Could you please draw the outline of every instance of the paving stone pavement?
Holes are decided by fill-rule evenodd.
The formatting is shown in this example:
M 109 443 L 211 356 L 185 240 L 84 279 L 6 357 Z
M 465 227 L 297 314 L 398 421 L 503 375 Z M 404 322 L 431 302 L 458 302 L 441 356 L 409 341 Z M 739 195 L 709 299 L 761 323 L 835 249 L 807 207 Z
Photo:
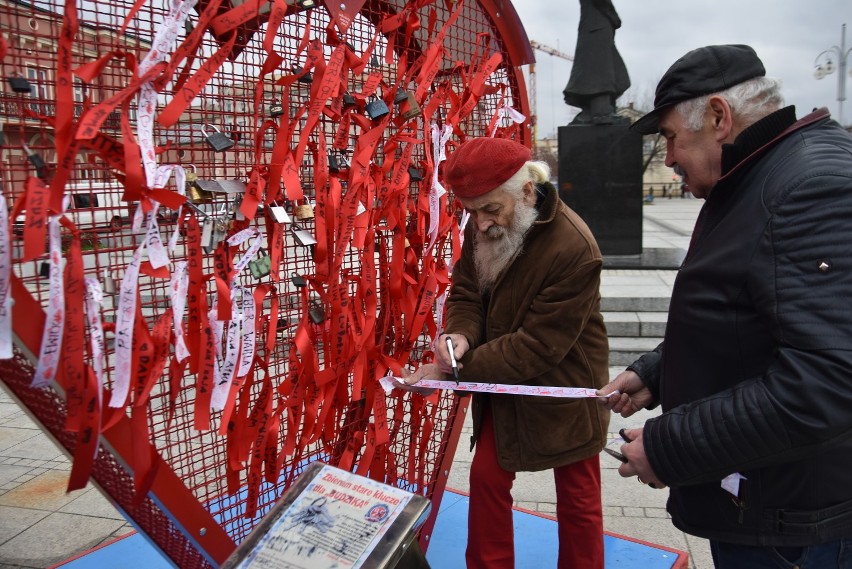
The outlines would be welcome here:
M 133 529 L 93 485 L 69 494 L 64 493 L 71 464 L 57 447 L 33 422 L 4 389 L 0 389 L 0 569 L 39 569 L 47 567 L 127 533 Z M 617 474 L 618 461 L 602 453 L 601 462 L 605 530 L 689 553 L 689 569 L 713 569 L 707 542 L 681 532 L 673 527 L 665 510 L 667 491 L 651 489 L 633 479 L 624 479 Z M 661 199 L 644 207 L 643 244 L 646 248 L 686 248 L 701 203 L 698 199 Z M 669 296 L 676 270 L 617 269 L 603 271 L 602 294 L 604 298 L 639 296 L 657 298 Z M 550 471 L 518 474 L 513 493 L 518 506 L 546 514 L 555 513 L 555 492 Z M 466 421 L 448 481 L 449 488 L 466 491 L 471 454 L 469 450 L 470 422 Z M 628 419 L 614 416 L 609 426 L 613 439 L 621 427 L 639 425 L 655 413 L 643 412 Z M 612 368 L 609 375 L 613 377 L 622 369 Z

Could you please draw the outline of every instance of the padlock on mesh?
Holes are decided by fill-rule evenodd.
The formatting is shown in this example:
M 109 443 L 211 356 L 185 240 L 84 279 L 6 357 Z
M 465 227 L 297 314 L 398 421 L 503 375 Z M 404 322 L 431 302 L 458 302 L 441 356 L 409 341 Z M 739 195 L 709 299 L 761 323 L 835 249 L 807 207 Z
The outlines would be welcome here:
M 23 93 L 32 94 L 32 87 L 28 80 L 19 74 L 16 73 L 9 77 L 8 78 L 8 82 L 13 92 L 19 93 Z
M 407 94 L 405 90 L 400 88 L 397 91 L 394 98 L 394 104 L 398 105 L 407 100 Z
M 215 152 L 224 152 L 234 146 L 235 142 L 230 138 L 219 130 L 215 125 L 200 125 L 200 130 L 206 141 Z M 209 135 L 206 131 L 205 126 L 209 126 L 215 131 Z
M 424 180 L 424 172 L 418 168 L 413 166 L 408 167 L 408 172 L 411 182 L 418 182 Z
M 357 105 L 357 101 L 353 95 L 348 92 L 344 92 L 342 99 L 342 106 L 345 108 L 351 107 Z
M 198 183 L 198 176 L 194 165 L 189 165 L 191 171 L 186 171 L 185 192 L 189 201 L 194 204 L 211 202 L 213 198 L 212 193 L 201 188 Z
M 294 286 L 298 288 L 302 288 L 307 286 L 307 282 L 305 278 L 297 273 L 292 271 L 291 276 L 291 281 Z
M 389 109 L 384 101 L 380 98 L 374 97 L 371 101 L 366 104 L 366 112 L 370 119 L 377 120 L 389 114 Z
M 105 273 L 103 277 L 103 285 L 102 289 L 103 293 L 111 295 L 116 293 L 116 279 L 109 273 Z
M 344 154 L 331 151 L 328 155 L 329 172 L 337 173 L 350 169 L 350 163 Z
M 28 161 L 32 164 L 36 171 L 37 177 L 42 178 L 44 177 L 46 164 L 44 160 L 41 155 L 33 151 L 26 144 L 22 144 L 23 148 L 27 156 Z
M 249 262 L 248 266 L 253 277 L 259 279 L 270 274 L 271 270 L 271 258 L 261 248 L 260 250 L 259 257 Z
M 296 219 L 301 221 L 303 220 L 314 219 L 314 213 L 313 208 L 309 203 L 299 205 L 295 209 L 295 213 Z
M 275 118 L 282 116 L 284 113 L 284 109 L 281 103 L 275 102 L 277 103 L 272 103 L 269 107 L 269 113 L 270 117 Z
M 400 111 L 405 121 L 410 120 L 419 116 L 422 115 L 422 111 L 413 93 L 409 92 L 406 95 L 406 100 L 400 104 Z
M 309 84 L 313 82 L 313 76 L 311 72 L 305 73 L 302 67 L 295 64 L 291 66 L 291 71 L 293 74 L 298 76 L 297 78 L 297 82 Z
M 323 308 L 318 304 L 314 302 L 309 308 L 308 313 L 310 319 L 313 324 L 322 324 L 325 320 L 325 314 Z

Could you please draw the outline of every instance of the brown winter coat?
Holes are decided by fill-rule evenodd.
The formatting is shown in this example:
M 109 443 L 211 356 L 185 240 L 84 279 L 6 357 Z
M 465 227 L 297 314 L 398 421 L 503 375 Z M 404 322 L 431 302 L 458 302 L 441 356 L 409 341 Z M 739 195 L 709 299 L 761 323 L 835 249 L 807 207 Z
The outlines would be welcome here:
M 560 201 L 552 185 L 545 183 L 538 188 L 546 194 L 540 202 L 538 220 L 526 236 L 522 252 L 497 279 L 487 309 L 479 292 L 473 259 L 474 227 L 468 225 L 461 257 L 453 272 L 453 284 L 447 303 L 446 332 L 464 334 L 472 347 L 461 360 L 460 380 L 510 384 L 600 388 L 608 382 L 608 341 L 601 313 L 599 288 L 602 258 L 594 237 L 579 216 Z M 538 471 L 575 462 L 598 454 L 606 441 L 609 413 L 593 399 L 570 399 L 514 395 L 476 394 L 473 401 L 474 443 L 479 433 L 484 404 L 491 405 L 499 463 L 508 471 Z

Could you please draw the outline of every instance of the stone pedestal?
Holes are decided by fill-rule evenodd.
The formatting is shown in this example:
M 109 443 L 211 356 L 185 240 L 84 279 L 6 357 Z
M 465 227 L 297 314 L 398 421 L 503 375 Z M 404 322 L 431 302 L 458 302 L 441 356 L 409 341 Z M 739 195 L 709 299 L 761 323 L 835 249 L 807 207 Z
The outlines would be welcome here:
M 561 199 L 581 216 L 593 232 L 603 255 L 640 255 L 642 251 L 643 196 L 642 191 L 642 136 L 630 131 L 627 124 L 606 126 L 565 126 L 558 129 L 559 145 L 558 189 Z

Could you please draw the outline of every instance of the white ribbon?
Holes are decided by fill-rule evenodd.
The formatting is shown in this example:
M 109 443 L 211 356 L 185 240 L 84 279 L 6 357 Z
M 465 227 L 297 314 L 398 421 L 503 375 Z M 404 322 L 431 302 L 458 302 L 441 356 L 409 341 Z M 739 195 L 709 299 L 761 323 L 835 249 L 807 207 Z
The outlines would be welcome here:
M 224 323 L 216 320 L 217 302 L 214 300 L 210 313 L 210 321 L 214 336 L 217 364 L 214 368 L 214 386 L 211 398 L 210 408 L 215 411 L 222 410 L 225 405 L 238 364 L 240 355 L 241 319 L 240 302 L 236 302 L 236 297 L 242 294 L 242 287 L 236 287 L 231 293 L 232 307 L 231 319 L 228 323 L 226 340 L 227 344 L 223 356 L 221 347 Z
M 515 109 L 508 104 L 508 101 L 504 101 L 503 106 L 498 111 L 500 118 L 508 118 L 518 124 L 523 123 L 527 118 L 526 116 Z M 494 138 L 499 122 L 497 120 L 489 136 Z
M 452 127 L 445 124 L 441 130 L 434 121 L 431 125 L 432 142 L 433 162 L 432 180 L 429 197 L 430 209 L 430 225 L 428 230 L 428 234 L 430 239 L 426 252 L 430 251 L 437 239 L 438 233 L 438 227 L 440 212 L 440 198 L 447 193 L 446 190 L 438 180 L 439 163 L 446 160 L 446 144 L 452 134 Z
M 137 301 L 137 291 L 139 268 L 141 263 L 142 251 L 145 246 L 144 241 L 135 251 L 126 271 L 121 283 L 115 330 L 115 364 L 113 389 L 109 405 L 111 407 L 121 407 L 125 404 L 129 390 L 131 377 L 133 336 Z
M 179 261 L 175 263 L 175 269 L 172 275 L 170 283 L 171 298 L 173 321 L 173 325 L 175 336 L 175 356 L 178 362 L 182 361 L 191 354 L 190 353 L 185 343 L 183 325 L 183 316 L 186 303 L 189 277 L 188 276 L 187 261 Z
M 255 343 L 256 309 L 255 300 L 252 294 L 247 289 L 240 289 L 242 292 L 242 343 L 240 351 L 240 364 L 237 373 L 237 377 L 243 377 L 250 371 L 253 361 L 255 350 Z
M 96 278 L 85 277 L 86 292 L 85 303 L 87 320 L 90 332 L 90 349 L 92 356 L 93 367 L 97 383 L 98 403 L 98 409 L 102 406 L 102 395 L 105 354 L 105 342 L 100 310 L 103 299 L 103 295 L 100 283 Z
M 230 237 L 227 241 L 229 245 L 239 245 L 254 236 L 255 240 L 247 251 L 234 266 L 234 275 L 231 283 L 236 280 L 237 275 L 243 270 L 256 254 L 262 245 L 261 233 L 252 227 L 248 227 Z
M 61 240 L 59 222 L 59 216 L 51 216 L 48 223 L 50 267 L 49 274 L 49 297 L 47 313 L 38 362 L 32 379 L 31 387 L 43 387 L 47 385 L 55 378 L 61 351 L 65 316 L 64 293 L 64 286 L 62 276 Z
M 424 379 L 409 387 L 431 389 L 455 390 L 499 394 L 540 396 L 547 397 L 576 398 L 596 398 L 601 397 L 594 388 L 581 388 L 521 385 L 449 381 Z M 386 393 L 390 393 L 394 387 L 405 388 L 403 378 L 390 376 L 385 376 L 379 380 Z M 617 391 L 610 394 L 609 397 L 619 394 Z
M 186 196 L 186 173 L 182 166 L 172 164 L 170 165 L 163 165 L 157 168 L 153 188 L 165 188 L 171 174 L 174 173 L 177 192 L 182 196 Z M 174 229 L 168 243 L 168 252 L 173 254 L 177 244 L 179 233 L 178 223 L 175 223 Z M 181 217 L 183 206 L 180 205 L 175 216 L 179 220 Z
M 156 153 L 153 138 L 154 115 L 157 107 L 157 93 L 151 83 L 147 82 L 141 86 L 138 99 L 137 124 L 137 136 L 139 144 L 148 187 L 157 187 L 155 181 L 157 173 Z M 159 25 L 150 49 L 138 67 L 138 77 L 142 76 L 154 65 L 169 58 L 179 32 L 197 0 L 171 2 L 170 10 L 163 22 Z
M 12 336 L 12 309 L 13 301 L 9 293 L 12 262 L 10 248 L 10 240 L 7 207 L 5 197 L 0 193 L 0 359 L 9 359 L 13 357 Z

